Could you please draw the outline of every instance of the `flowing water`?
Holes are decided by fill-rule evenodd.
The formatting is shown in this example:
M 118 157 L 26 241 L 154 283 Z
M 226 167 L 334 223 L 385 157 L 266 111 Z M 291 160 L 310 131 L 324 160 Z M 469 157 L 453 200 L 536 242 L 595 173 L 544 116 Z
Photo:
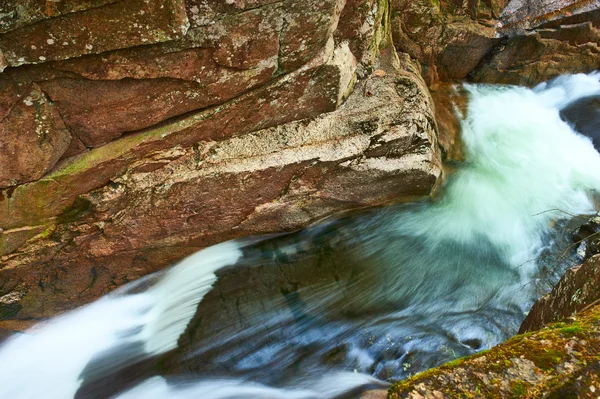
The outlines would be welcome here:
M 471 100 L 461 129 L 467 158 L 432 201 L 382 208 L 326 222 L 296 233 L 260 240 L 227 242 L 196 253 L 170 269 L 124 287 L 94 303 L 54 319 L 6 341 L 0 349 L 0 397 L 14 399 L 131 398 L 261 398 L 356 398 L 364 389 L 385 386 L 384 380 L 402 378 L 412 373 L 492 346 L 514 335 L 533 301 L 555 283 L 565 269 L 578 260 L 571 249 L 565 219 L 594 212 L 593 196 L 600 190 L 600 157 L 589 139 L 574 132 L 559 113 L 579 99 L 600 95 L 599 74 L 564 76 L 532 89 L 510 86 L 466 85 Z M 213 288 L 231 294 L 236 311 L 222 298 L 221 310 L 210 301 Z M 166 367 L 155 368 L 156 361 L 167 353 Z M 194 326 L 180 339 L 190 324 Z

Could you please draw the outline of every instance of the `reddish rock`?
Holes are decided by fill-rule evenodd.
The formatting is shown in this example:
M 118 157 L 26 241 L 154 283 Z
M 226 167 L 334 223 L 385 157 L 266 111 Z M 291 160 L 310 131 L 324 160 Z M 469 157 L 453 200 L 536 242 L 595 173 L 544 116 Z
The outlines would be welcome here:
M 51 169 L 68 148 L 71 140 L 71 136 L 57 111 L 37 85 L 30 85 L 18 89 L 11 85 L 3 91 L 3 95 L 0 99 L 0 109 L 3 117 L 0 123 L 0 188 L 11 186 L 38 179 Z
M 387 72 L 360 82 L 345 104 L 335 111 L 314 119 L 290 123 L 222 143 L 207 153 L 207 163 L 215 155 L 214 170 L 227 175 L 232 170 L 248 172 L 244 177 L 249 192 L 239 204 L 239 197 L 234 197 L 235 208 L 221 200 L 213 200 L 209 207 L 189 205 L 190 195 L 170 197 L 165 202 L 184 201 L 191 212 L 198 211 L 188 223 L 203 221 L 211 227 L 213 218 L 232 224 L 230 230 L 243 236 L 260 232 L 292 231 L 339 210 L 383 204 L 400 199 L 412 199 L 429 195 L 441 175 L 439 153 L 435 145 L 435 128 L 432 124 L 432 105 L 424 82 L 411 71 L 415 67 L 393 57 L 394 53 L 386 48 L 389 58 L 380 59 L 376 67 Z M 185 355 L 202 347 L 213 334 L 235 334 L 237 327 L 257 320 L 261 306 L 267 306 L 281 298 L 281 293 L 290 289 L 301 303 L 324 285 L 340 287 L 332 295 L 344 301 L 355 293 L 344 283 L 352 278 L 376 280 L 374 276 L 357 267 L 346 267 L 343 257 L 338 262 L 327 262 L 327 248 L 338 240 L 333 239 L 311 256 L 303 257 L 301 262 L 287 261 L 277 263 L 277 273 L 270 267 L 259 263 L 249 268 L 237 268 L 221 271 L 213 290 L 204 297 L 196 315 L 180 342 L 181 351 L 168 358 L 175 371 L 185 369 L 199 371 L 215 366 L 212 356 L 191 358 Z M 273 192 L 265 188 L 254 192 L 255 177 L 267 172 L 272 167 L 278 167 L 286 178 L 263 186 L 273 186 Z M 271 248 L 284 248 L 296 239 L 291 235 L 266 244 L 265 253 L 272 253 Z M 335 303 L 330 305 L 336 312 L 343 313 L 353 305 Z M 312 246 L 312 239 L 300 240 L 303 244 L 294 247 L 299 253 Z M 171 172 L 172 177 L 186 175 L 191 170 L 187 167 Z M 250 211 L 240 219 L 234 209 L 245 208 L 248 203 Z M 210 235 L 207 231 L 194 239 L 203 244 Z M 330 226 L 331 230 L 342 236 L 347 233 Z M 263 253 L 260 247 L 249 250 L 253 253 Z M 131 238 L 134 231 L 121 233 Z M 120 198 L 131 197 L 125 190 Z M 367 89 L 374 94 L 369 97 L 364 94 Z M 218 159 L 229 159 L 221 164 Z
M 475 82 L 532 85 L 548 80 L 565 73 L 586 73 L 600 68 L 600 29 L 587 24 L 583 26 L 563 26 L 554 30 L 535 31 L 523 36 L 517 36 L 511 39 L 504 45 L 498 48 L 491 57 L 479 66 L 472 74 L 472 78 Z
M 466 24 L 460 23 L 448 24 L 445 29 L 445 47 L 438 52 L 438 75 L 442 80 L 465 79 L 470 72 L 477 67 L 484 57 L 500 40 L 496 33 L 495 29 L 470 22 Z
M 35 0 L 14 0 L 0 2 L 0 33 L 1 33 L 38 22 L 38 21 L 71 13 L 78 12 L 116 2 L 117 0 L 67 0 L 57 1 Z
M 439 80 L 443 81 L 466 78 L 470 71 L 478 65 L 487 53 L 500 41 L 499 36 L 493 27 L 495 22 L 493 18 L 494 12 L 480 13 L 481 7 L 486 7 L 487 3 L 473 2 L 452 2 L 448 0 L 444 0 L 438 3 L 427 0 L 410 1 L 406 0 L 393 0 L 392 5 L 392 28 L 394 36 L 394 42 L 398 51 L 406 52 L 414 58 L 419 60 L 423 66 L 423 73 L 429 85 Z M 495 4 L 493 8 L 497 8 L 500 4 Z
M 296 1 L 216 1 L 188 2 L 186 10 L 193 24 L 185 36 L 170 36 L 161 43 L 146 46 L 120 41 L 126 47 L 75 58 L 74 53 L 56 54 L 55 61 L 7 69 L 0 84 L 0 112 L 8 113 L 22 98 L 22 84 L 38 85 L 53 103 L 47 106 L 59 111 L 74 135 L 56 155 L 62 160 L 51 169 L 36 167 L 42 178 L 0 192 L 0 297 L 6 299 L 0 319 L 22 320 L 49 316 L 89 301 L 122 284 L 159 269 L 197 249 L 234 237 L 301 228 L 324 216 L 342 210 L 428 195 L 441 175 L 431 105 L 424 83 L 415 75 L 416 67 L 407 59 L 378 66 L 378 72 L 368 77 L 338 114 L 336 110 L 351 92 L 360 63 L 365 78 L 386 31 L 382 19 L 387 12 L 386 2 L 326 0 L 300 3 Z M 74 26 L 92 15 L 108 17 L 110 11 L 135 6 L 136 2 L 118 2 L 46 20 L 5 33 L 0 40 L 26 32 L 20 40 L 32 40 L 35 29 Z M 212 15 L 210 23 L 201 18 Z M 383 52 L 392 57 L 389 47 Z
M 224 84 L 217 84 L 207 87 L 195 82 L 183 82 L 171 79 L 112 81 L 89 81 L 78 79 L 57 79 L 47 82 L 40 82 L 40 85 L 61 112 L 66 123 L 84 144 L 89 147 L 97 147 L 115 139 L 128 131 L 135 131 L 153 125 L 177 115 L 224 102 L 248 87 L 244 84 L 236 87 L 236 81 L 228 81 Z M 274 69 L 265 70 L 264 76 L 269 77 Z M 255 85 L 266 77 L 257 76 Z M 96 94 L 89 96 L 90 91 Z
M 98 7 L 49 19 L 0 34 L 0 49 L 7 61 L 8 65 L 12 66 L 78 57 L 85 54 L 94 54 L 106 51 L 178 39 L 185 35 L 189 26 L 186 13 L 184 0 L 167 1 L 163 0 L 128 0 L 108 4 Z
M 363 56 L 368 49 L 369 41 L 364 39 L 371 36 L 379 28 L 374 24 L 381 19 L 377 17 L 377 14 L 383 12 L 380 2 L 373 0 L 347 0 L 339 20 L 335 35 L 336 41 L 341 42 L 347 39 L 351 51 L 358 60 L 362 60 Z
M 279 71 L 284 72 L 296 69 L 315 56 L 319 49 L 323 47 L 336 28 L 339 16 L 345 2 L 340 0 L 307 0 L 300 2 L 295 1 L 289 3 L 283 15 L 283 24 L 281 34 L 281 45 L 279 63 Z
M 461 118 L 466 115 L 467 105 L 467 96 L 466 92 L 461 85 L 449 83 L 442 83 L 430 88 L 433 101 L 435 105 L 435 119 L 439 129 L 438 136 L 440 145 L 444 152 L 445 160 L 452 161 L 464 161 L 463 151 L 460 133 L 461 133 Z
M 299 119 L 315 116 L 335 109 L 338 101 L 340 76 L 339 67 L 326 65 L 290 74 L 268 85 L 215 108 L 192 115 L 164 126 L 137 133 L 112 142 L 67 161 L 51 174 L 35 182 L 19 186 L 0 194 L 0 227 L 6 229 L 40 224 L 68 209 L 78 196 L 105 184 L 113 177 L 123 172 L 132 162 L 153 152 L 179 146 L 189 147 L 203 140 L 219 140 Z M 38 205 L 41 199 L 49 203 L 45 206 Z
M 53 78 L 46 73 L 36 79 L 44 79 L 39 83 L 56 104 L 72 132 L 88 147 L 103 145 L 127 132 L 143 129 L 175 116 L 224 102 L 272 79 L 275 73 L 290 72 L 304 64 L 322 50 L 336 25 L 340 10 L 333 0 L 324 2 L 299 3 L 286 8 L 271 6 L 230 15 L 225 14 L 211 26 L 197 28 L 182 40 L 162 45 L 117 51 L 88 57 L 51 63 L 51 67 L 62 72 L 75 73 L 88 79 L 80 79 L 75 76 Z M 368 41 L 368 31 L 363 40 Z
M 551 292 L 538 299 L 523 322 L 518 333 L 522 333 L 539 330 L 546 325 L 572 316 L 600 302 L 600 255 L 595 255 L 582 264 L 567 271 Z
M 528 31 L 545 26 L 550 25 L 557 27 L 562 24 L 571 24 L 590 20 L 591 14 L 595 14 L 598 8 L 599 4 L 596 0 L 512 0 L 499 18 L 499 28 L 503 34 L 511 36 L 517 34 L 524 34 Z
M 77 155 L 87 150 L 87 148 L 83 142 L 77 137 L 72 137 L 71 142 L 69 146 L 65 152 L 59 160 L 59 162 L 64 159 L 67 159 Z

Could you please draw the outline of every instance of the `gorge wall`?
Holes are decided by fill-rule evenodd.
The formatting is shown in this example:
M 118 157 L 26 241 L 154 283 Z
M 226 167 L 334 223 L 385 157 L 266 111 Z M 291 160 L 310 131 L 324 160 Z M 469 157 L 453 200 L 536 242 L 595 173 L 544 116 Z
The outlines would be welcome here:
M 442 180 L 442 158 L 459 159 L 458 125 L 454 112 L 456 92 L 448 85 L 461 80 L 486 83 L 535 84 L 566 72 L 587 72 L 600 68 L 600 3 L 596 0 L 391 0 L 176 0 L 115 0 L 57 1 L 9 1 L 0 5 L 0 196 L 0 329 L 23 329 L 32 323 L 91 301 L 125 283 L 162 268 L 199 249 L 235 237 L 297 230 L 323 218 L 347 210 L 429 196 Z M 533 344 L 554 341 L 590 359 L 581 340 L 597 345 L 597 313 L 591 293 L 577 310 L 587 310 L 583 332 L 564 325 L 520 339 Z M 478 384 L 429 374 L 396 387 L 391 397 L 417 397 L 444 394 L 441 383 L 477 390 Z M 522 380 L 527 389 L 555 381 L 538 379 L 538 369 L 562 370 L 558 361 L 525 358 L 526 346 L 505 365 L 505 377 L 516 370 L 530 376 Z M 560 313 L 550 298 L 543 314 L 571 315 L 572 307 Z M 570 285 L 553 295 L 573 297 L 583 287 Z M 500 385 L 498 396 L 509 396 L 522 386 Z M 597 257 L 591 257 L 581 269 L 596 275 Z M 598 368 L 594 362 L 577 370 L 584 377 Z M 484 360 L 468 360 L 476 372 Z

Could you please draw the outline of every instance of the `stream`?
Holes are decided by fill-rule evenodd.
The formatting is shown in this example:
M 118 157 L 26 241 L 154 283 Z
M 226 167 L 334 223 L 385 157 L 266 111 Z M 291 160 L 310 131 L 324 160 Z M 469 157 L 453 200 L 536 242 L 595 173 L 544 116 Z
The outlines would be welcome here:
M 12 336 L 0 345 L 0 398 L 21 399 L 165 398 L 240 399 L 358 398 L 365 389 L 384 388 L 391 381 L 491 347 L 513 336 L 536 298 L 549 291 L 567 269 L 580 260 L 570 235 L 580 216 L 596 213 L 594 198 L 600 190 L 600 156 L 590 138 L 575 132 L 573 127 L 592 137 L 599 130 L 575 126 L 584 118 L 573 105 L 600 96 L 600 73 L 562 76 L 533 88 L 491 85 L 465 85 L 470 100 L 462 125 L 465 158 L 432 199 L 362 211 L 322 222 L 299 232 L 225 242 L 198 252 L 173 267 L 127 285 L 93 303 L 40 324 L 25 333 Z M 571 125 L 561 118 L 561 110 L 579 121 Z

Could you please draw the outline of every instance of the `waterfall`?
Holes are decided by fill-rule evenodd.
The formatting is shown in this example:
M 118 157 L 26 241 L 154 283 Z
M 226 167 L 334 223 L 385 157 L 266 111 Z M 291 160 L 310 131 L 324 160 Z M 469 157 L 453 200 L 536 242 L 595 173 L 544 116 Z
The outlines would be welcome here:
M 0 398 L 15 399 L 59 399 L 103 397 L 82 393 L 84 388 L 143 362 L 152 362 L 177 348 L 181 336 L 225 268 L 250 268 L 260 265 L 304 264 L 316 256 L 314 249 L 326 242 L 328 261 L 359 270 L 357 281 L 314 282 L 294 293 L 298 306 L 280 298 L 273 299 L 267 311 L 252 313 L 254 327 L 236 327 L 207 338 L 212 350 L 217 348 L 236 375 L 213 376 L 143 374 L 123 386 L 112 386 L 111 397 L 122 399 L 145 398 L 264 399 L 353 398 L 366 389 L 385 386 L 379 379 L 402 378 L 411 373 L 494 345 L 514 334 L 529 307 L 541 292 L 551 286 L 569 262 L 557 262 L 556 254 L 560 249 L 560 222 L 574 215 L 595 213 L 593 195 L 600 191 L 600 157 L 589 138 L 577 133 L 561 117 L 559 112 L 583 97 L 600 96 L 600 74 L 566 75 L 533 88 L 489 85 L 466 85 L 470 106 L 461 124 L 466 160 L 441 189 L 439 198 L 417 203 L 387 207 L 313 227 L 292 236 L 266 239 L 266 244 L 233 241 L 217 245 L 194 254 L 168 270 L 130 284 L 86 306 L 43 323 L 22 334 L 14 335 L 0 346 Z M 343 355 L 335 365 L 322 363 L 323 354 L 342 348 Z M 280 341 L 256 333 L 278 325 Z M 293 365 L 300 374 L 288 379 L 278 374 Z M 188 355 L 202 360 L 203 348 L 197 349 Z M 306 348 L 301 359 L 289 348 Z M 265 247 L 277 249 L 265 256 Z

